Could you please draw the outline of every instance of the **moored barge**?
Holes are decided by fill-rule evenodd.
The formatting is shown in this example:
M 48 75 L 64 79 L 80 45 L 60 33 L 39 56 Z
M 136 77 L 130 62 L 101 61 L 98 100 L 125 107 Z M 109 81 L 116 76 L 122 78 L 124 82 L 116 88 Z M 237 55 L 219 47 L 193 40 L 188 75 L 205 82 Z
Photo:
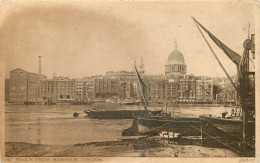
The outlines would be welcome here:
M 143 116 L 147 114 L 156 115 L 160 115 L 162 111 L 163 110 L 156 110 L 152 111 L 148 110 L 85 110 L 87 111 L 83 111 L 91 118 L 104 119 L 132 119 L 137 116 Z
M 157 134 L 162 131 L 167 131 L 175 133 L 178 133 L 180 137 L 183 136 L 199 136 L 201 135 L 200 128 L 200 119 L 198 118 L 173 117 L 153 116 L 145 118 L 146 117 L 138 117 L 133 120 L 133 123 L 131 127 L 123 131 L 122 135 L 124 136 L 131 135 L 150 135 Z

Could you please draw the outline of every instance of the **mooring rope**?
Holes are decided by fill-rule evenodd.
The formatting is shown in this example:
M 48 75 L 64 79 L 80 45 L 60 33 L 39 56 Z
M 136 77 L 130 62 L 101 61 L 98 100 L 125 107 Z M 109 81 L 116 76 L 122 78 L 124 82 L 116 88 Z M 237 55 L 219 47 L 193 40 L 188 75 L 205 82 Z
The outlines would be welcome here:
M 208 134 L 200 129 L 197 128 L 189 123 L 187 123 L 197 130 L 204 133 L 205 134 L 209 136 L 217 141 L 222 144 L 237 152 L 241 154 L 242 154 L 242 153 L 234 148 L 223 142 L 219 140 Z
M 255 135 L 251 137 L 246 139 L 246 141 L 251 139 L 255 138 Z
M 192 127 L 197 130 L 203 133 L 212 138 L 218 142 L 231 149 L 241 154 L 243 153 L 238 150 L 219 140 L 217 139 L 205 132 L 200 129 L 199 129 L 188 122 L 182 121 L 186 123 L 187 123 Z M 152 131 L 161 127 L 175 122 L 176 121 L 170 121 L 170 122 L 165 124 L 151 129 L 146 132 L 146 133 Z M 255 137 L 255 136 L 251 137 L 246 140 L 249 140 Z M 245 142 L 243 143 L 247 144 L 249 147 L 250 145 Z M 183 133 L 187 131 L 189 130 L 184 131 Z

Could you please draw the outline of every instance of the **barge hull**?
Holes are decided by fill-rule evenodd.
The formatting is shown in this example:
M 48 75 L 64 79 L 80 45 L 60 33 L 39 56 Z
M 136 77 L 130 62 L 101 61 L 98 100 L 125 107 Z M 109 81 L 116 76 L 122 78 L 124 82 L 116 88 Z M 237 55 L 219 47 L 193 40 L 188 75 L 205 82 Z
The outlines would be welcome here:
M 201 135 L 200 128 L 200 123 L 199 118 L 167 118 L 163 117 L 159 118 L 158 117 L 154 118 L 135 118 L 131 127 L 123 131 L 122 135 L 124 136 L 139 135 L 155 135 L 162 131 L 167 131 L 181 134 L 181 136 L 199 136 Z
M 243 128 L 242 124 L 242 120 L 238 120 L 219 118 L 215 118 L 211 117 L 201 116 L 200 119 L 202 123 L 203 126 L 211 125 L 212 126 L 237 139 L 242 140 L 243 134 L 242 132 Z M 255 121 L 249 121 L 248 125 L 248 129 L 247 136 L 249 138 L 254 136 L 255 134 Z M 212 130 L 208 130 L 208 131 L 210 135 L 214 136 L 220 133 L 213 132 L 209 132 Z
M 162 110 L 151 111 L 139 110 L 110 110 L 100 111 L 96 111 L 90 110 L 92 111 L 85 111 L 85 112 L 90 118 L 103 119 L 132 119 L 137 116 L 143 116 L 149 113 L 149 112 L 153 115 L 157 115 L 161 114 Z

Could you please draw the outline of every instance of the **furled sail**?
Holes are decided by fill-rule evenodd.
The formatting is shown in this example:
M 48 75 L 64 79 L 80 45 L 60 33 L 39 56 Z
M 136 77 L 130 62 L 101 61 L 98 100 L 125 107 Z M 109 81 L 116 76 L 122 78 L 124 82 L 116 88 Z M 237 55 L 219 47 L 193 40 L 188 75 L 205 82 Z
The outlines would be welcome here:
M 239 66 L 240 62 L 239 62 L 241 59 L 238 60 L 238 57 L 233 58 L 231 54 L 233 51 L 230 49 L 219 40 L 213 35 L 203 26 L 193 17 L 192 17 L 197 27 L 203 38 L 207 44 L 212 53 L 215 58 L 226 75 L 233 86 L 237 91 L 238 93 L 239 91 L 239 90 L 236 85 L 231 78 L 230 75 L 229 75 L 217 56 L 212 48 L 204 35 L 201 30 L 200 27 L 204 29 L 204 31 L 208 33 L 211 38 L 215 40 L 212 40 L 219 45 L 221 46 L 219 46 L 224 52 L 228 52 L 227 51 L 232 52 L 229 54 L 230 53 L 226 53 L 232 61 L 236 64 L 237 68 L 237 72 L 239 70 Z M 234 52 L 234 56 L 239 56 L 240 57 L 237 53 L 237 55 L 235 55 L 236 53 Z M 226 51 L 224 50 L 226 49 Z
M 241 58 L 241 56 L 228 47 L 223 43 L 216 37 L 211 33 L 201 24 L 195 19 L 196 23 L 204 30 L 215 43 L 232 61 L 237 65 L 237 67 L 239 66 Z
M 135 68 L 138 79 L 141 89 L 142 96 L 144 104 L 144 107 L 146 111 L 147 109 L 147 104 L 145 96 L 145 85 L 139 73 L 138 72 L 136 66 Z

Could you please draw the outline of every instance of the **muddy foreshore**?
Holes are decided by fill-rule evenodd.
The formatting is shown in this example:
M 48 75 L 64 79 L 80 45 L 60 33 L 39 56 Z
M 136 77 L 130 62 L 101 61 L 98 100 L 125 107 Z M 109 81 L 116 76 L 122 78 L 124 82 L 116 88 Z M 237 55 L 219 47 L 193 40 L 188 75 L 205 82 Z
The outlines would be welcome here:
M 182 141 L 178 141 L 168 142 L 168 140 L 161 139 L 157 136 L 152 137 L 144 137 L 133 139 L 125 139 L 118 141 L 95 142 L 82 144 L 68 145 L 48 145 L 34 144 L 19 142 L 5 142 L 6 157 L 180 157 L 187 158 L 210 157 L 239 157 L 238 154 L 230 150 L 222 148 L 205 147 L 197 144 L 200 143 L 195 141 L 190 142 L 186 140 Z

